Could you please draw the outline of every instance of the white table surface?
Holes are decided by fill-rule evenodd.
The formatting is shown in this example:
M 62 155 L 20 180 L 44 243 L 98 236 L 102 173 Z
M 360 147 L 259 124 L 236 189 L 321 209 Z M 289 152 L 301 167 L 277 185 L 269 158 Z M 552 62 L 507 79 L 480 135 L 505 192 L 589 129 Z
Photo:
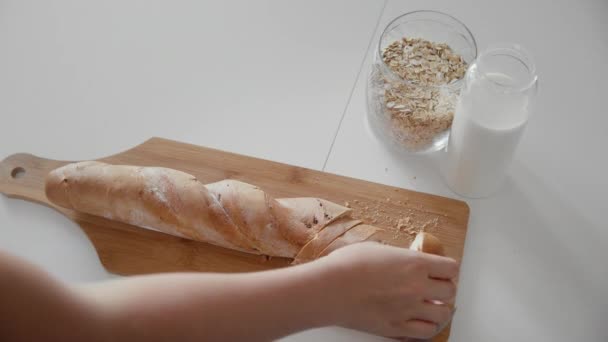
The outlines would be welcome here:
M 78 160 L 100 157 L 126 149 L 152 136 L 159 136 L 412 189 L 459 198 L 442 183 L 435 165 L 441 154 L 429 158 L 398 155 L 387 151 L 368 131 L 365 120 L 365 80 L 369 66 L 369 50 L 388 21 L 402 13 L 419 9 L 436 9 L 452 14 L 466 23 L 476 37 L 480 50 L 494 42 L 516 42 L 525 46 L 536 59 L 541 82 L 537 108 L 523 138 L 507 183 L 498 194 L 486 199 L 468 201 L 471 213 L 451 341 L 608 341 L 608 224 L 603 214 L 608 211 L 606 170 L 608 166 L 608 111 L 605 107 L 608 76 L 608 11 L 607 1 L 375 1 L 101 1 L 0 1 L 0 7 L 0 159 L 17 152 L 28 152 L 49 158 Z M 114 277 L 101 267 L 92 246 L 78 227 L 52 210 L 34 204 L 0 197 L 0 248 L 30 260 L 61 279 L 71 282 L 93 281 Z M 323 328 L 292 335 L 284 341 L 369 341 L 385 339 L 337 328 Z

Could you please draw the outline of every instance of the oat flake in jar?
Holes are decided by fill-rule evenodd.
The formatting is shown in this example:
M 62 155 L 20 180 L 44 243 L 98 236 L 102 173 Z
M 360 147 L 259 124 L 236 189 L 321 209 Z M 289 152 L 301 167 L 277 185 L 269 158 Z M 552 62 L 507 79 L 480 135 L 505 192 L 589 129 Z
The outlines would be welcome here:
M 405 14 L 390 22 L 383 32 L 374 52 L 374 58 L 368 79 L 367 90 L 368 121 L 372 130 L 381 141 L 401 151 L 420 153 L 436 151 L 445 147 L 453 118 L 455 105 L 468 64 L 476 58 L 477 54 L 476 42 L 467 27 L 456 19 L 446 14 L 433 11 L 418 11 Z

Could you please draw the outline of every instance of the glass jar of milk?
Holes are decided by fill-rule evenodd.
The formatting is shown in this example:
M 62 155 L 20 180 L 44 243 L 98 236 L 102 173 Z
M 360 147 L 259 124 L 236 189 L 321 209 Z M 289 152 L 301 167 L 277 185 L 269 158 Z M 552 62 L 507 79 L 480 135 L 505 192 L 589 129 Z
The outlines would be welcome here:
M 444 179 L 452 190 L 461 195 L 474 198 L 486 197 L 497 191 L 503 182 L 514 155 L 518 143 L 526 125 L 537 90 L 538 80 L 534 63 L 529 54 L 519 45 L 502 45 L 492 47 L 481 53 L 469 67 L 465 76 L 463 86 L 457 103 L 447 148 L 447 156 L 442 168 Z

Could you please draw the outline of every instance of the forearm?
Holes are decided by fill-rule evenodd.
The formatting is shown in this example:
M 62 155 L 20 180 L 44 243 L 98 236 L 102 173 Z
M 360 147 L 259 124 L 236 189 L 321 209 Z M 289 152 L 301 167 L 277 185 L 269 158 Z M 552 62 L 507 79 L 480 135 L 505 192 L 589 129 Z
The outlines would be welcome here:
M 329 303 L 331 291 L 324 282 L 324 272 L 322 267 L 314 263 L 275 271 L 246 274 L 179 274 L 136 277 L 88 287 L 83 292 L 86 298 L 94 302 L 109 320 L 109 329 L 126 340 L 253 340 L 266 341 L 304 329 L 335 324 L 337 315 L 332 311 L 335 307 Z
M 23 341 L 37 340 L 54 341 L 199 341 L 232 340 L 263 341 L 274 339 L 304 329 L 329 325 L 340 325 L 386 336 L 411 336 L 419 338 L 431 338 L 449 321 L 453 311 L 446 305 L 434 305 L 434 300 L 445 304 L 453 299 L 456 289 L 451 280 L 458 276 L 458 264 L 453 260 L 370 243 L 341 248 L 329 256 L 307 264 L 275 271 L 234 275 L 193 273 L 133 277 L 72 290 L 33 266 L 0 252 L 0 316 L 0 340 Z
M 0 341 L 105 341 L 111 339 L 106 334 L 107 330 L 103 318 L 95 307 L 78 297 L 63 284 L 53 279 L 37 267 L 15 257 L 0 252 Z

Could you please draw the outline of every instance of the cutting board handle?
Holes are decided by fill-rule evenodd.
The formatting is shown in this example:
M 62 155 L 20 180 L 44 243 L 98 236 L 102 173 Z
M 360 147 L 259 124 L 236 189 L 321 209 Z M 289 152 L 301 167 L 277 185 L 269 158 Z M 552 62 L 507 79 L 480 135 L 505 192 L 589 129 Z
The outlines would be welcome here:
M 48 205 L 44 191 L 45 178 L 49 172 L 68 163 L 64 161 L 60 161 L 41 158 L 30 154 L 22 153 L 9 156 L 0 162 L 0 192 L 8 196 L 36 202 L 43 204 Z

